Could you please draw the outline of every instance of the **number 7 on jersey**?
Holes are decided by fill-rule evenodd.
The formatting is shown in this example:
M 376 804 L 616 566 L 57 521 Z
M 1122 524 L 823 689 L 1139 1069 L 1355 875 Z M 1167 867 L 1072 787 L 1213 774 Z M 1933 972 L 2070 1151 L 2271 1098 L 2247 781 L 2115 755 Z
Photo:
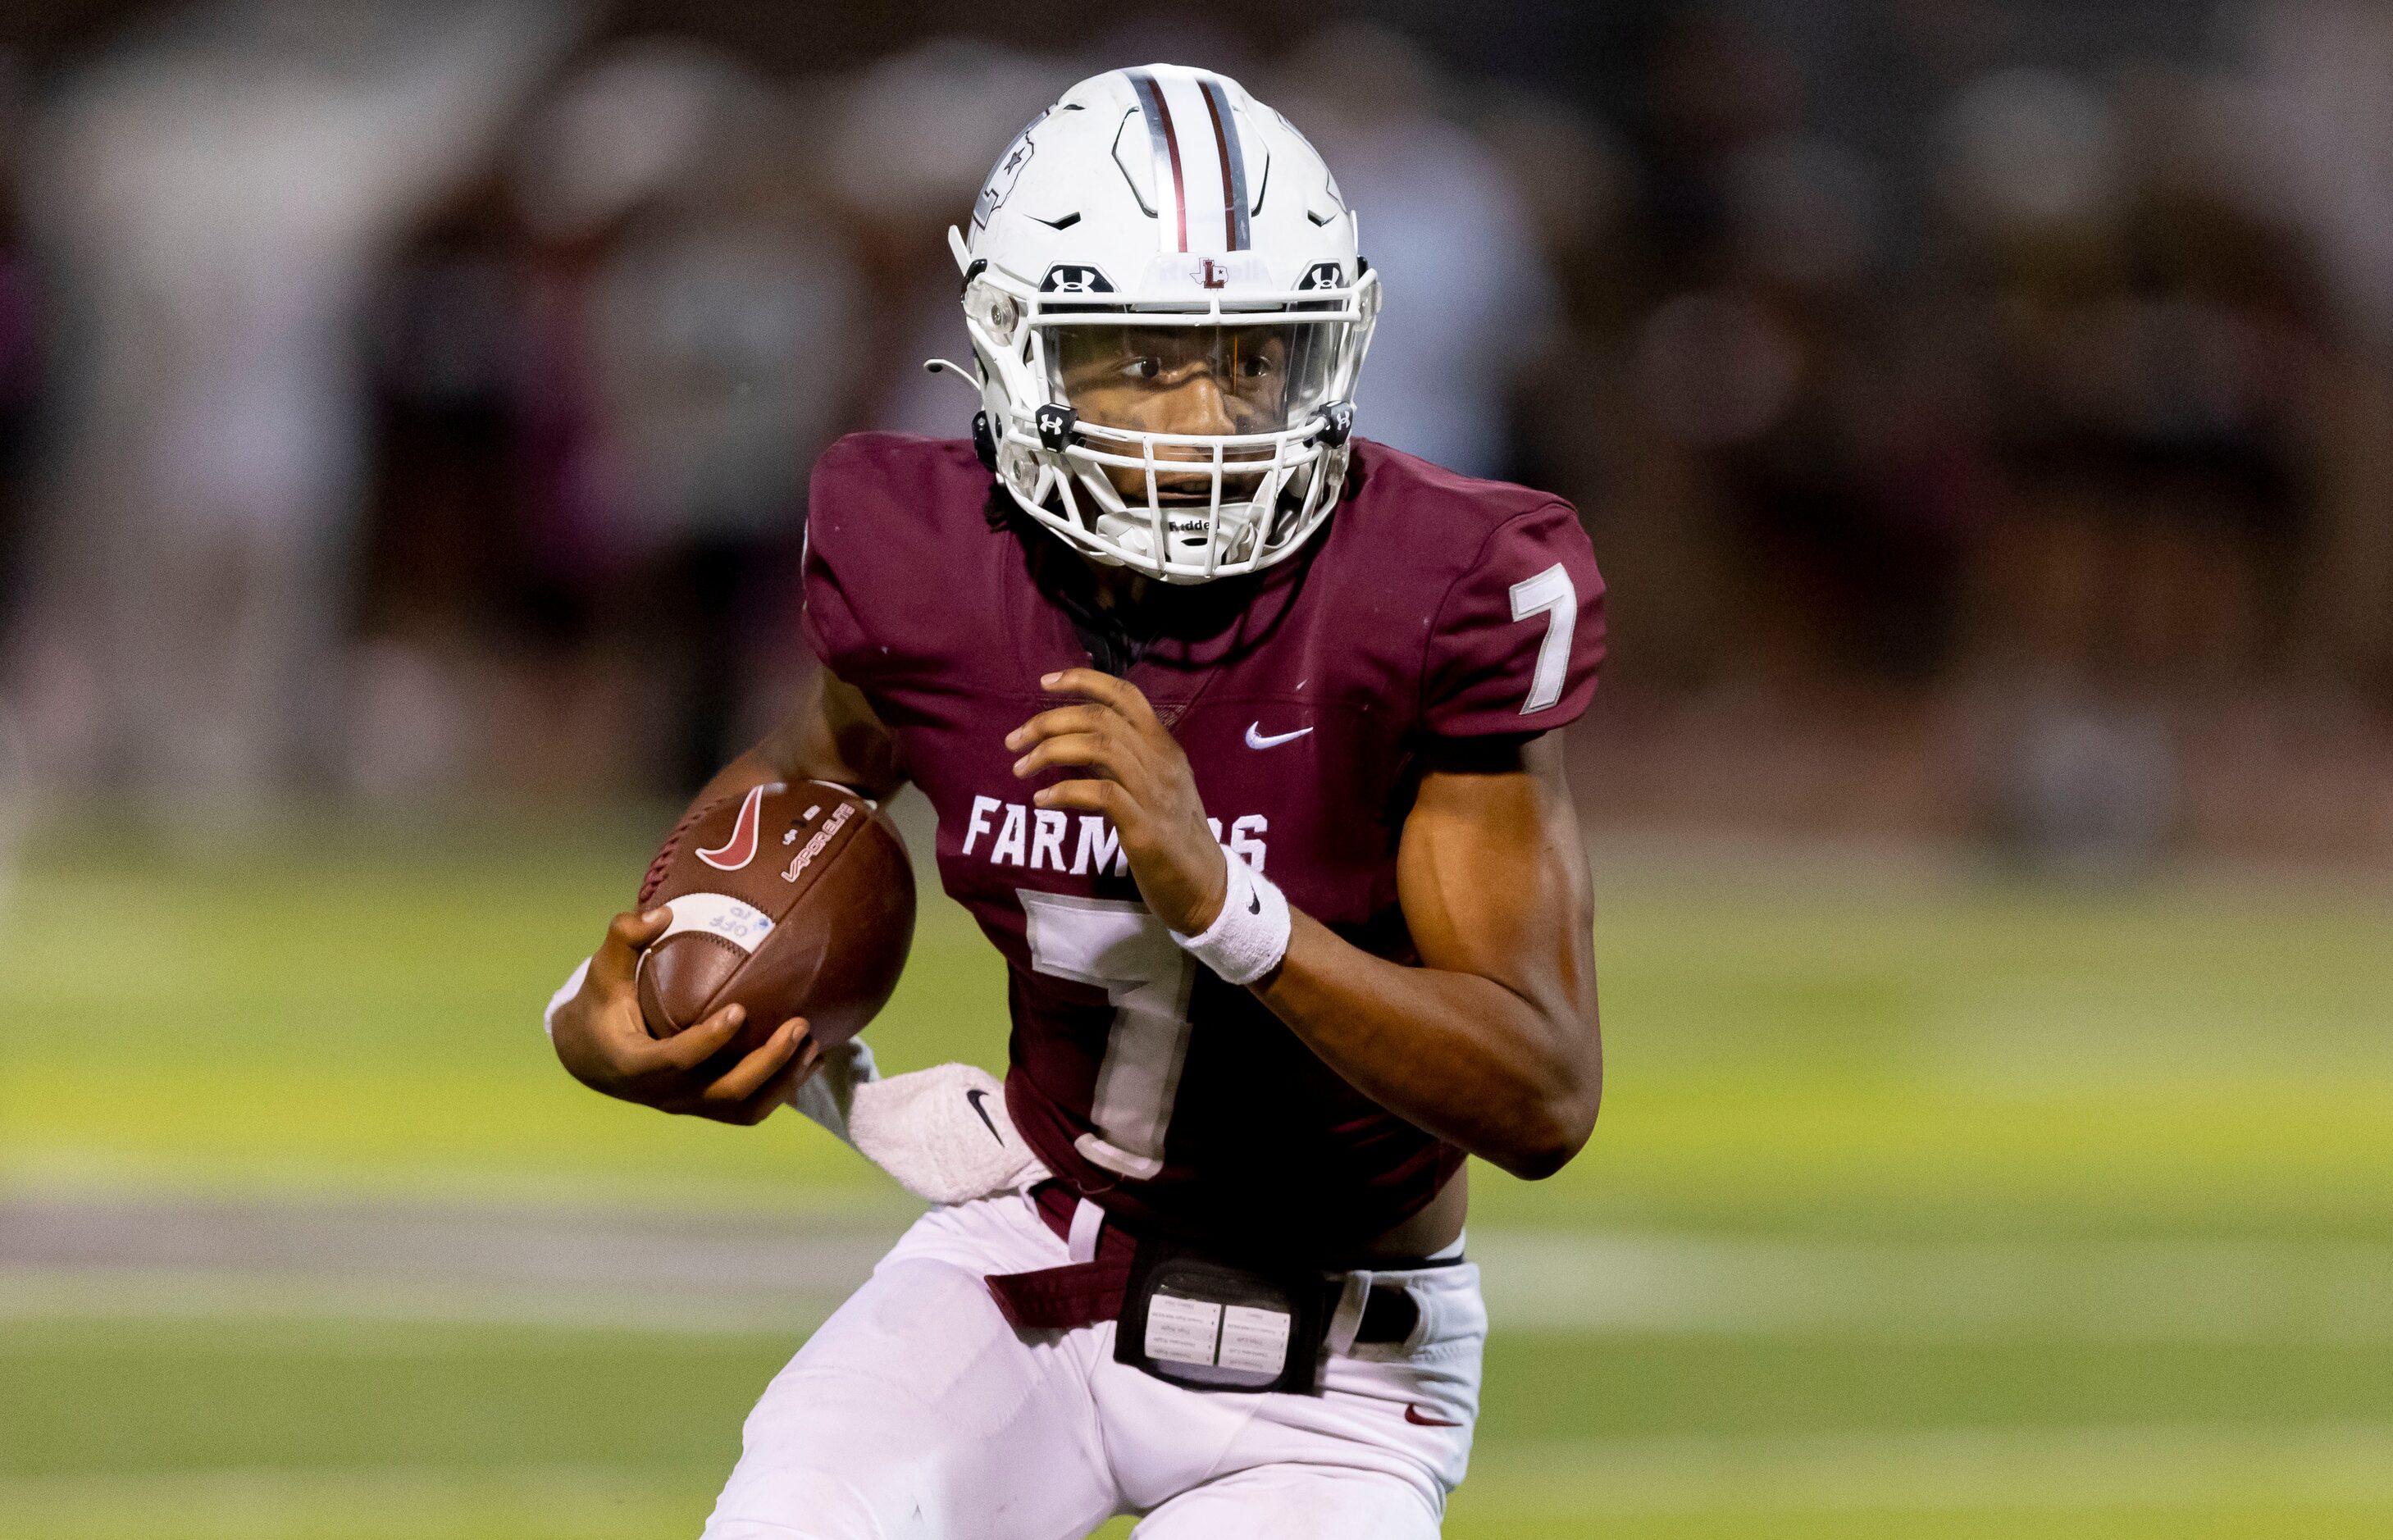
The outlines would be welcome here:
M 1095 1084 L 1092 1117 L 1096 1129 L 1075 1141 L 1081 1154 L 1096 1165 L 1137 1180 L 1151 1180 L 1163 1169 L 1165 1137 L 1192 1033 L 1187 1011 L 1197 964 L 1172 941 L 1168 928 L 1141 904 L 1019 890 L 1032 966 L 1037 972 L 1105 988 L 1116 1013 Z
M 1534 576 L 1510 585 L 1510 592 L 1511 620 L 1517 622 L 1543 614 L 1549 617 L 1549 627 L 1537 651 L 1531 685 L 1520 713 L 1530 714 L 1555 705 L 1563 695 L 1577 614 L 1576 592 L 1563 563 L 1557 562 Z

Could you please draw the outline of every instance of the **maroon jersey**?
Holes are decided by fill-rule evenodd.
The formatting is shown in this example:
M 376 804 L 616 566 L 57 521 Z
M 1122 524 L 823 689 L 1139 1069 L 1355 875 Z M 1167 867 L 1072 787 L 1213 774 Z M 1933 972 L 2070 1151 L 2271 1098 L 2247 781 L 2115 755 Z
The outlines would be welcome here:
M 1341 1079 L 1245 989 L 1227 985 L 1178 947 L 1143 905 L 1105 819 L 1030 806 L 1035 783 L 1015 779 L 1004 736 L 1054 701 L 1039 689 L 1042 674 L 1091 663 L 1091 576 L 1079 556 L 1018 515 L 965 443 L 869 433 L 835 443 L 814 472 L 806 562 L 804 633 L 823 663 L 867 696 L 938 816 L 937 860 L 946 891 L 969 908 L 1008 962 L 1013 1028 L 1007 1103 L 1025 1138 L 1045 1163 L 1121 1220 L 1221 1245 L 1346 1251 L 1419 1210 L 1461 1164 L 1461 1153 L 1376 1104 Z M 1603 648 L 1602 581 L 1571 507 L 1546 493 L 1459 476 L 1377 444 L 1357 442 L 1342 504 L 1304 551 L 1252 578 L 1151 591 L 1133 620 L 1155 622 L 1126 668 L 1183 749 L 1220 840 L 1282 887 L 1291 904 L 1377 956 L 1414 959 L 1397 899 L 1395 855 L 1423 749 L 1436 739 L 1529 736 L 1568 724 L 1588 707 Z

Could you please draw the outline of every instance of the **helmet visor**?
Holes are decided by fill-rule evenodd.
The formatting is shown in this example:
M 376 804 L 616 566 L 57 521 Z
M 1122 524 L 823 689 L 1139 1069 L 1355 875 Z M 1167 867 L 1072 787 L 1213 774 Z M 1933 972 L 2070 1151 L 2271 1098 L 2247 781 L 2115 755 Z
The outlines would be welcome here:
M 1134 324 L 1077 319 L 1043 327 L 1050 398 L 1068 403 L 1084 424 L 1133 432 L 1209 437 L 1285 432 L 1311 418 L 1327 398 L 1334 377 L 1338 344 L 1347 328 L 1336 322 L 1295 321 L 1247 324 Z

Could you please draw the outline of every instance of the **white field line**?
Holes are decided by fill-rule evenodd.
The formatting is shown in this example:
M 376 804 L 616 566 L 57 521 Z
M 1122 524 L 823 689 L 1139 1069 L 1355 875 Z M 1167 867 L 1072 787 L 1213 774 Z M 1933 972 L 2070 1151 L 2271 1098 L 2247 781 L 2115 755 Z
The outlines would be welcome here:
M 87 1321 L 307 1322 L 528 1327 L 708 1337 L 808 1333 L 838 1306 L 845 1292 L 775 1291 L 736 1287 L 716 1293 L 697 1292 L 665 1299 L 618 1286 L 537 1286 L 477 1280 L 435 1284 L 210 1272 L 95 1269 L 0 1269 L 0 1324 Z
M 2393 1505 L 2393 1423 L 2268 1428 L 2166 1425 L 1845 1433 L 1796 1437 L 1666 1437 L 1495 1446 L 1475 1462 L 1461 1501 L 1469 1503 L 1474 1485 L 1489 1498 L 1479 1512 L 1527 1516 L 1935 1510 L 2263 1507 L 2291 1505 Z
M 1826 1333 L 1922 1339 L 2059 1339 L 2310 1343 L 2364 1346 L 2393 1343 L 2393 1246 L 2288 1242 L 1815 1243 L 1655 1235 L 1474 1231 L 1469 1247 L 1480 1264 L 1496 1331 L 1640 1331 L 1740 1334 Z
M 809 1327 L 866 1277 L 891 1235 L 790 1220 L 556 1210 L 211 1205 L 0 1205 L 0 1320 L 306 1318 L 506 1324 L 693 1333 L 778 1332 Z M 2393 1344 L 2393 1246 L 2286 1241 L 1871 1243 L 1493 1230 L 1471 1234 L 1497 1332 L 1631 1332 L 1841 1336 L 1896 1340 L 2246 1342 L 2365 1347 Z

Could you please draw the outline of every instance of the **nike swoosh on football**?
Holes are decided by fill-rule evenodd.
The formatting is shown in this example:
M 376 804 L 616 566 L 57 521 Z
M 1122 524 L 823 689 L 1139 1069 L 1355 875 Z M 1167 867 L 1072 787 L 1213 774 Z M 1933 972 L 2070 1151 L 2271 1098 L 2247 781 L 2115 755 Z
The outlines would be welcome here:
M 1406 1421 L 1416 1426 L 1438 1428 L 1458 1428 L 1463 1425 L 1459 1422 L 1430 1417 L 1421 1414 L 1416 1406 L 1408 1403 L 1406 1408 Z
M 1262 734 L 1260 721 L 1250 724 L 1245 734 L 1246 745 L 1251 749 L 1262 750 L 1278 746 L 1307 735 L 1314 730 L 1309 726 L 1285 733 L 1266 736 Z
M 700 860 L 711 867 L 728 872 L 741 869 L 754 858 L 759 846 L 761 804 L 766 788 L 760 785 L 750 790 L 739 811 L 731 834 L 723 845 L 711 849 L 700 849 L 696 853 Z
M 995 1128 L 984 1103 L 988 1093 L 977 1087 L 966 1091 L 967 1100 L 996 1140 L 1002 1145 L 1003 1138 Z

